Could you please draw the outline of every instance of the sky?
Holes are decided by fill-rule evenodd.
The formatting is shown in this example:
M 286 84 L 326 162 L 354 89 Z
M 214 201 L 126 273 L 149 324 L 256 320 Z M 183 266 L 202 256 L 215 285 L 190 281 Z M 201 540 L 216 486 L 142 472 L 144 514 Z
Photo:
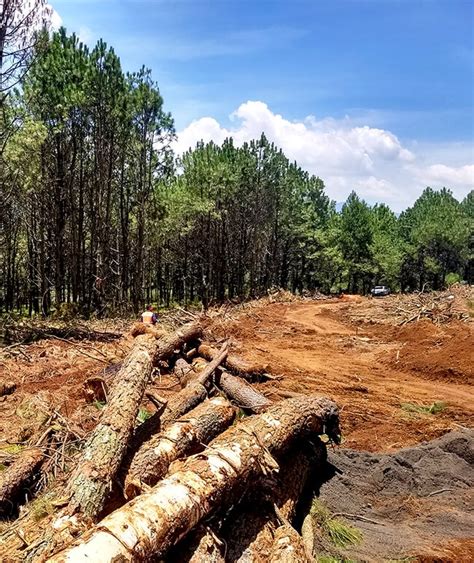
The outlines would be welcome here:
M 91 46 L 101 37 L 116 50 L 126 71 L 134 71 L 144 65 L 151 69 L 164 99 L 165 109 L 172 112 L 178 137 L 175 147 L 179 154 L 200 140 L 220 142 L 230 134 L 238 144 L 265 133 L 288 157 L 324 180 L 329 197 L 341 203 L 354 188 L 368 203 L 385 202 L 398 212 L 413 203 L 427 184 L 434 188 L 449 187 L 460 200 L 474 187 L 474 0 L 49 0 L 54 9 L 53 24 L 61 24 Z

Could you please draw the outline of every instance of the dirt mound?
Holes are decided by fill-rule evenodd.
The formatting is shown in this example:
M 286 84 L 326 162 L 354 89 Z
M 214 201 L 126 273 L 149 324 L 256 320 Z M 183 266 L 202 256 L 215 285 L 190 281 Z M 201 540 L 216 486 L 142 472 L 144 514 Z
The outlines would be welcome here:
M 331 512 L 345 519 L 362 532 L 363 539 L 360 545 L 342 550 L 339 555 L 370 561 L 408 557 L 418 557 L 427 561 L 436 556 L 445 561 L 470 561 L 466 546 L 474 540 L 473 533 L 474 518 L 472 509 L 474 497 L 472 487 L 474 483 L 474 430 L 466 429 L 449 433 L 433 441 L 410 448 L 403 449 L 393 454 L 378 455 L 352 450 L 337 450 L 329 453 L 327 471 L 319 492 L 319 498 Z M 449 554 L 457 553 L 453 559 Z
M 448 381 L 454 383 L 474 384 L 474 364 L 473 360 L 474 328 L 472 324 L 454 321 L 448 325 L 438 326 L 426 319 L 414 325 L 406 325 L 402 327 L 395 327 L 387 331 L 387 336 L 397 341 L 401 344 L 385 361 L 391 366 L 398 369 L 407 370 L 423 375 L 426 379 Z

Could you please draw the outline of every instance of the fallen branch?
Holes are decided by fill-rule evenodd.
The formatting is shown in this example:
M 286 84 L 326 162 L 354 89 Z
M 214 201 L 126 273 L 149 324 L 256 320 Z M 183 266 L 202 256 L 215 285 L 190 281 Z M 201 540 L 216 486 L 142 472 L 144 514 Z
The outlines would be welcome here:
M 13 463 L 0 473 L 0 514 L 8 512 L 14 507 L 17 497 L 29 480 L 34 477 L 45 458 L 43 451 L 39 448 L 30 448 L 22 451 L 17 457 Z
M 224 364 L 227 369 L 232 372 L 250 381 L 255 381 L 267 378 L 266 373 L 268 370 L 268 365 L 257 364 L 249 362 L 235 354 L 229 354 Z M 217 350 L 211 346 L 205 344 L 201 344 L 198 349 L 199 355 L 210 361 L 218 354 Z

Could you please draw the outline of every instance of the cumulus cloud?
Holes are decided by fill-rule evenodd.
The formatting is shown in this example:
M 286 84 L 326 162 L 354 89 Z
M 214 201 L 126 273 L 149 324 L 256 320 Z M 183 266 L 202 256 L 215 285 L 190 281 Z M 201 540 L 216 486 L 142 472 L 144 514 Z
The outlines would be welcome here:
M 474 185 L 474 166 L 468 164 L 461 166 L 450 166 L 450 162 L 430 162 L 401 144 L 399 139 L 390 131 L 367 126 L 354 126 L 349 118 L 338 120 L 330 118 L 319 120 L 312 115 L 300 121 L 291 121 L 273 111 L 262 101 L 247 101 L 239 106 L 230 116 L 231 127 L 227 128 L 211 117 L 204 117 L 194 121 L 179 133 L 175 148 L 180 154 L 200 141 L 221 143 L 227 136 L 232 136 L 237 145 L 258 137 L 263 133 L 283 150 L 290 160 L 296 160 L 302 167 L 324 179 L 328 194 L 338 201 L 343 201 L 353 188 L 370 202 L 387 202 L 395 209 L 401 210 L 412 203 L 426 184 L 435 187 L 446 186 L 452 188 L 457 197 L 463 197 Z

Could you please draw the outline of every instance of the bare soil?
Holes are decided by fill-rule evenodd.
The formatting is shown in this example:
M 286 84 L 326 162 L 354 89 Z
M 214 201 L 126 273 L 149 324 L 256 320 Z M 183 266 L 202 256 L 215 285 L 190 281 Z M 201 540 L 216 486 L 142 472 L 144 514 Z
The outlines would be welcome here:
M 474 380 L 473 323 L 454 320 L 445 324 L 436 324 L 427 319 L 401 325 L 399 312 L 404 298 L 369 299 L 356 296 L 345 296 L 340 299 L 305 300 L 284 296 L 280 298 L 268 298 L 212 313 L 207 332 L 210 340 L 230 339 L 232 350 L 247 360 L 265 364 L 268 372 L 279 379 L 256 383 L 256 387 L 270 398 L 276 400 L 299 393 L 317 393 L 334 399 L 340 405 L 343 442 L 330 456 L 330 462 L 345 471 L 321 487 L 321 496 L 335 512 L 354 513 L 383 523 L 351 522 L 363 531 L 365 539 L 359 551 L 344 555 L 353 559 L 378 561 L 395 557 L 416 556 L 418 561 L 471 561 L 474 537 L 472 514 L 468 512 L 468 484 L 472 485 L 473 458 L 466 459 L 458 452 L 446 452 L 436 441 L 423 447 L 418 445 L 447 435 L 469 437 L 472 449 L 472 435 L 465 428 L 471 428 L 474 412 L 473 387 Z M 128 331 L 122 339 L 109 342 L 44 339 L 32 344 L 0 350 L 0 381 L 11 381 L 17 384 L 15 392 L 0 399 L 0 464 L 2 451 L 11 443 L 21 442 L 25 427 L 31 425 L 31 409 L 26 408 L 40 399 L 66 417 L 77 434 L 83 436 L 94 427 L 100 414 L 100 405 L 86 405 L 82 390 L 84 379 L 125 358 L 133 340 Z M 174 379 L 163 370 L 153 384 L 161 395 L 170 395 L 179 389 Z M 426 478 L 430 484 L 428 488 L 419 488 Z M 465 295 L 456 300 L 465 308 Z M 456 489 L 428 496 L 444 488 Z

